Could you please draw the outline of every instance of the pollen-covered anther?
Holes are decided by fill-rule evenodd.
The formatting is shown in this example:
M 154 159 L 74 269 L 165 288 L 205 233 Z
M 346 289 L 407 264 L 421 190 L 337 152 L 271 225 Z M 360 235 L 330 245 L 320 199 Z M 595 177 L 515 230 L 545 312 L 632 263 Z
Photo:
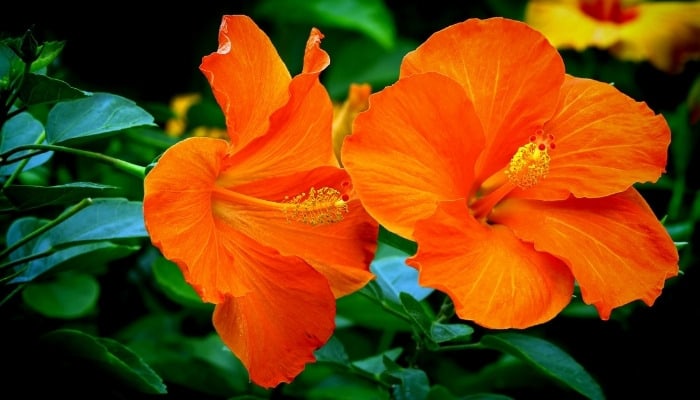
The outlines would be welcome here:
M 516 152 L 505 171 L 505 173 L 511 183 L 523 189 L 531 187 L 538 183 L 541 179 L 545 178 L 549 171 L 549 166 L 551 158 L 548 152 L 555 149 L 554 136 L 550 134 L 544 134 L 543 130 L 538 130 L 535 135 L 530 136 L 528 143 L 520 147 Z
M 302 193 L 291 198 L 285 197 L 283 210 L 288 222 L 295 221 L 314 226 L 339 222 L 343 220 L 344 214 L 349 212 L 347 201 L 347 195 L 343 195 L 340 191 L 329 187 L 324 187 L 317 189 L 311 187 L 308 193 Z

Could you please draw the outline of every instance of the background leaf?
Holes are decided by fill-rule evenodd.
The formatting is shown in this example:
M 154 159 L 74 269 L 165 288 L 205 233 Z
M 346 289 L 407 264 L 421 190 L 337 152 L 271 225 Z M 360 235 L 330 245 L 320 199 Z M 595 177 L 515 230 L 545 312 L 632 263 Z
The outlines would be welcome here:
M 302 23 L 320 28 L 327 27 L 335 27 L 358 31 L 368 36 L 385 48 L 391 48 L 394 44 L 396 33 L 392 15 L 381 0 L 314 0 L 301 2 L 292 0 L 264 0 L 259 3 L 255 10 L 255 14 L 262 18 L 268 18 L 280 22 L 289 22 Z
M 93 310 L 98 300 L 100 288 L 98 282 L 91 275 L 81 274 L 60 274 L 55 281 L 37 282 L 26 286 L 22 293 L 23 300 L 32 309 L 48 317 L 68 319 L 81 317 Z
M 592 400 L 603 400 L 605 397 L 599 385 L 585 369 L 570 356 L 559 348 L 546 340 L 522 334 L 510 332 L 506 333 L 484 335 L 481 340 L 482 344 L 487 347 L 505 352 L 521 359 L 537 368 L 547 375 L 557 380 L 583 395 Z
M 149 394 L 163 394 L 167 392 L 166 387 L 161 378 L 139 357 L 129 349 L 113 339 L 95 337 L 77 330 L 67 329 L 60 329 L 48 333 L 41 338 L 44 345 L 51 345 L 52 350 L 57 353 L 67 361 L 85 361 L 91 363 L 94 367 L 138 392 Z M 90 384 L 88 381 L 82 384 Z
M 58 79 L 52 78 L 45 75 L 33 74 L 27 75 L 19 93 L 19 97 L 25 105 L 29 106 L 46 103 L 52 103 L 64 100 L 68 100 L 86 97 L 86 93 L 71 86 L 67 83 Z
M 64 144 L 68 142 L 74 143 L 86 140 L 91 140 L 129 128 L 138 126 L 155 124 L 153 117 L 134 102 L 123 97 L 107 93 L 96 93 L 91 96 L 75 100 L 61 102 L 55 105 L 49 113 L 46 125 L 47 141 L 52 144 Z
M 53 186 L 19 185 L 11 185 L 4 190 L 4 193 L 16 208 L 24 210 L 41 207 L 58 205 L 63 206 L 74 204 L 85 198 L 105 197 L 112 196 L 119 194 L 119 188 L 114 186 L 100 184 L 88 182 L 71 182 L 66 184 Z
M 25 112 L 19 114 L 5 122 L 0 131 L 0 153 L 4 153 L 22 145 L 36 144 L 40 140 L 41 136 L 44 132 L 44 128 L 42 124 L 30 114 Z M 44 152 L 30 158 L 22 170 L 26 171 L 46 163 L 52 156 L 53 152 Z M 11 163 L 0 165 L 0 176 L 9 176 L 16 170 L 20 162 L 19 161 Z M 24 150 L 13 154 L 8 158 L 11 160 L 34 151 L 32 150 Z

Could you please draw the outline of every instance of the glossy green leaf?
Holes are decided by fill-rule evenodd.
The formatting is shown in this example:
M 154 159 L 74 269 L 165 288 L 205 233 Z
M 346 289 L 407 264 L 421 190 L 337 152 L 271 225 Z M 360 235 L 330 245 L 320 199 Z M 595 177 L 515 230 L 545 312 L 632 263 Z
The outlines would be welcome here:
M 71 182 L 63 185 L 49 186 L 21 185 L 12 185 L 6 188 L 4 192 L 7 197 L 17 209 L 27 210 L 40 207 L 61 205 L 64 206 L 74 204 L 85 198 L 105 197 L 115 195 L 119 193 L 119 187 L 88 182 Z
M 110 93 L 96 93 L 91 96 L 79 99 L 61 102 L 55 105 L 48 114 L 46 129 L 47 141 L 52 144 L 63 144 L 69 142 L 75 143 L 98 138 L 133 127 L 145 125 L 155 125 L 153 117 L 131 100 Z
M 29 307 L 39 313 L 51 318 L 69 319 L 82 317 L 93 310 L 99 297 L 100 287 L 97 281 L 93 276 L 84 274 L 59 274 L 56 280 L 32 283 L 26 286 L 22 293 L 23 300 Z
M 262 0 L 254 11 L 259 17 L 272 19 L 278 22 L 290 22 L 301 23 L 321 28 L 328 27 L 341 28 L 360 32 L 371 38 L 385 48 L 391 48 L 394 44 L 396 37 L 396 30 L 392 14 L 382 0 L 315 0 L 311 1 L 279 0 Z
M 412 255 L 416 253 L 417 249 L 417 244 L 414 242 L 407 239 L 401 237 L 381 226 L 380 226 L 378 238 L 378 242 L 392 247 L 399 250 L 408 255 Z
M 392 391 L 394 400 L 422 400 L 427 399 L 430 389 L 430 384 L 427 375 L 423 370 L 411 368 L 402 368 L 402 369 L 388 373 L 393 377 L 398 379 L 399 383 L 394 385 Z
M 42 124 L 29 113 L 24 112 L 19 114 L 5 122 L 0 131 L 0 153 L 5 153 L 20 146 L 34 144 L 43 143 L 42 136 L 44 132 L 44 128 Z M 52 156 L 53 152 L 43 152 L 29 158 L 23 169 L 25 171 L 41 165 L 47 162 Z M 3 162 L 0 166 L 0 176 L 8 176 L 14 173 L 20 164 L 20 161 L 8 163 Z M 8 158 L 10 161 L 19 157 L 35 152 L 35 150 L 23 150 L 12 154 Z
M 465 324 L 454 323 L 452 324 L 446 324 L 433 321 L 431 324 L 429 332 L 429 338 L 436 343 L 441 343 L 458 340 L 465 340 L 470 338 L 474 331 L 472 327 Z
M 376 281 L 379 285 L 385 298 L 397 304 L 402 304 L 399 295 L 401 292 L 409 294 L 418 301 L 422 300 L 432 293 L 434 289 L 422 287 L 418 283 L 418 272 L 415 268 L 408 266 L 405 262 L 406 256 L 394 256 L 374 260 L 370 266 L 371 271 L 376 275 Z
M 154 261 L 152 265 L 153 274 L 157 284 L 170 299 L 182 305 L 192 307 L 208 307 L 209 305 L 203 303 L 201 299 L 191 285 L 187 284 L 178 266 L 174 263 L 164 258 L 159 256 Z
M 68 100 L 86 97 L 86 93 L 69 85 L 69 84 L 61 80 L 38 74 L 28 74 L 25 79 L 19 94 L 20 100 L 27 106 L 46 103 L 53 103 L 64 100 Z
M 486 347 L 510 354 L 526 362 L 535 367 L 545 374 L 567 386 L 586 397 L 593 400 L 601 400 L 605 397 L 599 385 L 585 369 L 569 355 L 558 347 L 543 339 L 519 333 L 506 332 L 499 334 L 487 334 L 482 337 L 481 343 Z
M 434 319 L 432 315 L 429 314 L 427 309 L 417 300 L 407 293 L 400 293 L 400 297 L 401 303 L 405 311 L 415 324 L 424 335 L 429 336 L 431 332 L 431 326 Z
M 363 372 L 367 373 L 371 376 L 378 377 L 388 369 L 384 360 L 384 359 L 395 360 L 403 353 L 403 348 L 394 348 L 374 356 L 352 362 L 352 366 Z
M 60 54 L 62 52 L 66 42 L 64 41 L 48 41 L 41 44 L 41 51 L 38 58 L 32 63 L 31 68 L 31 72 L 36 72 L 42 70 L 50 65 Z
M 58 250 L 44 257 L 38 258 L 18 266 L 16 270 L 22 272 L 9 282 L 12 283 L 19 283 L 31 281 L 37 277 L 53 270 L 65 270 L 98 268 L 110 261 L 121 259 L 133 253 L 141 247 L 137 245 L 129 245 L 117 244 L 107 241 L 101 241 L 71 246 Z M 42 242 L 32 242 L 36 248 L 42 248 Z M 38 254 L 39 250 L 34 252 Z
M 142 203 L 138 201 L 131 201 L 119 198 L 92 199 L 92 204 L 81 210 L 42 235 L 42 239 L 54 247 L 75 243 L 105 240 L 119 240 L 149 237 L 144 224 Z
M 87 334 L 77 330 L 67 329 L 60 329 L 45 334 L 42 338 L 42 342 L 61 355 L 65 361 L 86 362 L 130 388 L 137 391 L 148 394 L 163 394 L 167 393 L 166 387 L 161 378 L 137 355 L 128 348 L 113 339 L 96 337 Z
M 0 88 L 10 84 L 9 83 L 21 73 L 23 67 L 23 63 L 16 54 L 7 44 L 9 40 L 0 41 L 0 84 L 1 82 Z

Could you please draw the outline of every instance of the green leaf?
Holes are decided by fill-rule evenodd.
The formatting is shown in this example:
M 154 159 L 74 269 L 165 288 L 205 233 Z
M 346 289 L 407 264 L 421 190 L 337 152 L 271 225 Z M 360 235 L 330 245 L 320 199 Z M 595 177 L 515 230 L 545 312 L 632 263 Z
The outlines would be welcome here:
M 42 338 L 42 342 L 62 357 L 65 362 L 71 361 L 78 362 L 89 362 L 97 369 L 114 378 L 131 389 L 148 394 L 167 394 L 166 387 L 161 378 L 138 356 L 128 348 L 113 339 L 95 337 L 77 330 L 67 329 L 60 329 L 45 334 Z
M 426 374 L 423 370 L 408 368 L 399 369 L 401 370 L 389 372 L 391 376 L 399 380 L 399 384 L 395 385 L 394 386 L 392 391 L 394 400 L 420 400 L 427 399 L 430 390 L 430 386 L 428 378 Z
M 41 46 L 41 52 L 38 58 L 32 63 L 30 71 L 35 72 L 43 69 L 50 65 L 61 53 L 65 45 L 65 41 L 46 41 Z
M 376 281 L 379 285 L 385 298 L 397 304 L 402 304 L 399 295 L 401 292 L 409 294 L 419 301 L 425 298 L 433 292 L 433 289 L 423 287 L 418 284 L 418 272 L 415 268 L 408 266 L 405 262 L 406 256 L 393 256 L 374 260 L 370 266 L 371 271 L 376 275 Z
M 429 332 L 429 338 L 436 343 L 442 343 L 450 341 L 469 339 L 475 330 L 472 327 L 465 324 L 446 324 L 433 321 L 431 324 Z
M 51 186 L 19 185 L 12 185 L 6 188 L 4 192 L 7 197 L 16 208 L 24 210 L 48 206 L 62 205 L 64 206 L 73 204 L 85 198 L 105 197 L 118 194 L 118 187 L 87 182 L 72 182 L 62 185 Z
M 431 327 L 434 320 L 433 316 L 429 314 L 425 307 L 417 300 L 407 293 L 400 293 L 400 299 L 404 309 L 408 315 L 413 320 L 414 324 L 426 337 L 430 337 L 431 333 Z
M 43 75 L 35 74 L 29 74 L 25 76 L 25 80 L 19 92 L 19 97 L 22 102 L 28 106 L 47 103 L 53 103 L 64 100 L 68 100 L 86 97 L 86 93 L 69 85 L 63 81 Z
M 351 83 L 368 83 L 375 92 L 392 83 L 398 79 L 401 62 L 406 53 L 415 49 L 419 43 L 404 39 L 398 39 L 395 46 L 391 49 L 386 49 L 367 39 L 359 39 L 350 41 L 342 41 L 342 46 L 332 51 L 332 63 L 333 67 L 324 72 L 324 83 L 331 97 L 339 101 L 346 98 Z
M 50 271 L 59 270 L 83 269 L 86 267 L 96 268 L 105 264 L 110 261 L 123 258 L 133 253 L 138 250 L 141 246 L 129 245 L 121 245 L 106 241 L 96 242 L 71 246 L 57 251 L 45 257 L 36 259 L 22 265 L 16 268 L 18 270 L 23 268 L 22 273 L 10 281 L 10 283 L 19 283 L 31 281 L 37 277 Z M 33 241 L 34 248 L 41 248 L 43 243 Z M 14 254 L 10 259 L 15 259 Z
M 0 42 L 0 84 L 1 82 L 0 89 L 7 85 L 22 73 L 23 65 L 24 64 L 13 50 L 6 44 L 12 40 L 20 40 L 16 38 L 7 39 Z
M 107 93 L 96 93 L 91 96 L 79 99 L 61 102 L 55 105 L 48 114 L 46 127 L 47 141 L 52 144 L 62 144 L 70 142 L 78 142 L 86 140 L 92 140 L 133 127 L 145 125 L 155 125 L 153 117 L 131 100 L 115 95 Z
M 310 26 L 343 28 L 360 32 L 371 38 L 385 48 L 393 47 L 396 37 L 396 30 L 391 12 L 386 6 L 382 0 L 314 0 L 301 2 L 294 0 L 262 0 L 253 12 L 261 18 L 267 18 L 279 22 L 290 22 L 306 24 Z
M 33 283 L 26 286 L 22 293 L 23 300 L 30 308 L 48 317 L 68 319 L 81 317 L 93 310 L 98 300 L 100 289 L 99 285 L 95 278 L 90 275 L 82 274 L 60 274 L 55 281 Z
M 368 298 L 359 291 L 350 295 L 342 297 L 337 300 L 337 313 L 338 317 L 346 318 L 354 323 L 365 327 L 385 330 L 406 331 L 410 331 L 410 326 L 407 322 L 381 307 L 376 300 Z
M 182 324 L 182 318 L 167 314 L 150 314 L 133 323 L 119 333 L 119 338 L 138 354 L 166 381 L 197 392 L 222 398 L 228 398 L 234 394 L 243 392 L 249 385 L 248 373 L 240 362 L 223 343 L 218 335 L 212 333 L 202 337 L 185 336 L 180 331 Z
M 598 383 L 586 372 L 584 368 L 565 352 L 553 344 L 545 340 L 523 334 L 507 332 L 499 334 L 489 334 L 482 337 L 481 343 L 486 347 L 510 354 L 530 364 L 548 376 L 560 382 L 586 397 L 593 400 L 601 400 L 605 397 Z
M 378 238 L 379 242 L 400 250 L 408 255 L 412 255 L 416 253 L 417 249 L 417 244 L 414 242 L 399 236 L 394 233 L 389 231 L 382 226 L 380 226 Z
M 185 280 L 178 266 L 174 263 L 158 255 L 152 265 L 154 277 L 158 285 L 170 299 L 184 306 L 195 307 L 209 307 L 209 304 L 203 303 L 201 299 L 194 289 Z
M 4 153 L 20 146 L 34 144 L 39 140 L 44 132 L 44 126 L 29 113 L 24 112 L 19 114 L 5 122 L 0 131 L 0 153 Z M 43 152 L 29 159 L 23 170 L 25 171 L 41 165 L 47 162 L 52 156 L 53 152 Z M 18 168 L 20 161 L 0 165 L 0 176 L 9 176 Z M 9 161 L 35 151 L 33 150 L 24 150 L 13 154 L 9 157 Z
M 40 237 L 53 247 L 84 242 L 107 240 L 119 240 L 149 237 L 144 224 L 142 203 L 138 201 L 131 201 L 120 198 L 93 199 L 92 204 L 81 210 L 45 233 Z
M 350 364 L 349 357 L 341 341 L 336 336 L 332 336 L 324 346 L 315 351 L 314 355 L 315 355 L 317 362 L 323 362 L 337 364 L 346 366 Z
M 403 353 L 403 348 L 394 348 L 377 355 L 360 360 L 354 361 L 351 365 L 355 368 L 377 378 L 388 369 L 387 368 L 384 359 L 385 357 L 392 361 L 397 359 Z

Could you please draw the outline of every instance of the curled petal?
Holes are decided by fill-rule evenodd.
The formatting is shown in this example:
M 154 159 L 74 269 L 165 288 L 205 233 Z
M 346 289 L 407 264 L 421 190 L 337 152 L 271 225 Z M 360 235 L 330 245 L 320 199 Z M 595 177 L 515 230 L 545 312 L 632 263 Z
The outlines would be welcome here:
M 217 180 L 219 185 L 229 187 L 278 176 L 282 176 L 326 165 L 339 166 L 333 150 L 332 139 L 332 124 L 333 112 L 331 100 L 327 92 L 320 82 L 317 72 L 297 75 L 289 86 L 290 97 L 288 102 L 273 114 L 270 119 L 270 129 L 268 133 L 252 141 L 242 148 L 238 148 L 227 160 L 227 166 Z
M 256 137 L 263 135 L 269 129 L 269 116 L 288 101 L 288 87 L 291 80 L 290 74 L 267 35 L 246 15 L 228 15 L 223 17 L 219 33 L 219 48 L 216 52 L 204 57 L 200 68 L 212 87 L 212 91 L 225 115 L 230 139 L 236 145 L 243 145 Z
M 622 193 L 599 199 L 572 199 L 556 202 L 531 201 L 515 199 L 505 201 L 495 209 L 490 218 L 493 222 L 506 225 L 522 240 L 533 243 L 537 250 L 547 252 L 564 261 L 570 268 L 579 284 L 584 302 L 595 306 L 603 319 L 609 319 L 611 310 L 636 300 L 641 300 L 650 306 L 660 294 L 666 280 L 678 274 L 678 252 L 671 238 L 640 194 L 633 188 Z
M 502 226 L 487 226 L 479 223 L 470 216 L 465 206 L 459 202 L 443 202 L 433 217 L 417 222 L 415 236 L 418 246 L 418 253 L 406 261 L 419 270 L 419 280 L 421 285 L 438 289 L 448 294 L 453 301 L 457 315 L 462 319 L 471 320 L 482 326 L 495 329 L 516 328 L 525 328 L 546 322 L 552 319 L 570 302 L 573 291 L 573 276 L 563 263 L 550 255 L 535 250 L 532 246 L 517 239 L 509 230 Z

